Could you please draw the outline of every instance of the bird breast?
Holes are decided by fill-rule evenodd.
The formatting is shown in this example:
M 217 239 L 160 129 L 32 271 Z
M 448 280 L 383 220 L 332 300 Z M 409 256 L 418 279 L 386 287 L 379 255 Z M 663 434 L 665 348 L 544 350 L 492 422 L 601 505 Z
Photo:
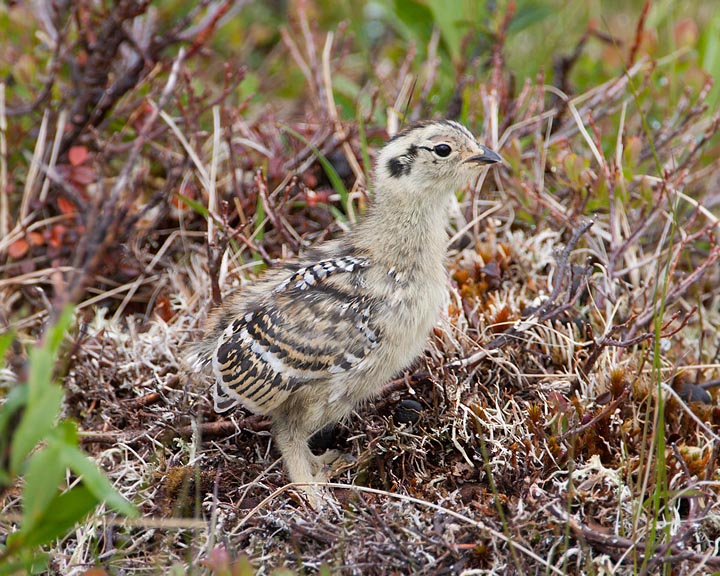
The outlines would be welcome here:
M 438 321 L 442 306 L 446 298 L 446 274 L 443 266 L 439 265 L 432 269 L 409 269 L 370 267 L 364 271 L 367 276 L 366 286 L 372 286 L 373 297 L 384 303 L 377 315 L 382 333 L 382 346 L 377 348 L 366 360 L 362 370 L 354 374 L 348 374 L 348 381 L 339 382 L 330 396 L 330 402 L 343 399 L 352 404 L 379 393 L 388 381 L 410 365 L 423 351 L 432 328 Z

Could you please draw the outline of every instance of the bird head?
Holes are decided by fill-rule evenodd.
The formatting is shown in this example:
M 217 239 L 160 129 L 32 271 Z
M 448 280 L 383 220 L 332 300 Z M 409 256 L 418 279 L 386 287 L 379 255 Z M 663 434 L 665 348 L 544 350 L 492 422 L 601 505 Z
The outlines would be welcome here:
M 451 194 L 458 189 L 472 182 L 478 175 L 481 167 L 503 161 L 501 157 L 494 151 L 478 142 L 469 130 L 459 123 L 449 120 L 424 122 L 412 125 L 396 135 L 382 148 L 377 159 L 376 176 L 376 187 L 410 190 L 415 190 L 419 193 L 430 191 L 436 194 Z

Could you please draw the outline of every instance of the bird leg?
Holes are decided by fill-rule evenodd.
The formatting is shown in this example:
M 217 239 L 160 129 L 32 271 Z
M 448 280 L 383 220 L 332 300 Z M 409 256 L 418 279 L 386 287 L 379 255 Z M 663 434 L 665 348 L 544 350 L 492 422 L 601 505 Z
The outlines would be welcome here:
M 319 462 L 317 457 L 313 455 L 307 443 L 308 435 L 284 421 L 276 421 L 273 426 L 273 435 L 283 458 L 289 478 L 292 483 L 307 484 L 327 481 L 327 477 L 324 473 L 324 468 Z M 322 487 L 306 485 L 301 488 L 305 493 L 311 506 L 316 509 L 320 507 L 322 491 Z
M 309 435 L 305 431 L 293 426 L 286 420 L 275 421 L 273 428 L 273 435 L 284 460 L 288 475 L 291 482 L 300 484 L 325 483 L 333 476 L 355 461 L 352 456 L 337 450 L 328 450 L 320 455 L 314 455 L 307 444 Z M 317 509 L 321 502 L 320 498 L 324 493 L 320 486 L 302 486 L 303 490 L 306 494 L 312 507 Z
M 288 425 L 283 421 L 273 423 L 273 436 L 283 457 L 291 483 L 308 483 L 315 482 L 316 466 L 313 465 L 315 458 L 310 449 L 307 442 L 307 436 L 300 431 Z

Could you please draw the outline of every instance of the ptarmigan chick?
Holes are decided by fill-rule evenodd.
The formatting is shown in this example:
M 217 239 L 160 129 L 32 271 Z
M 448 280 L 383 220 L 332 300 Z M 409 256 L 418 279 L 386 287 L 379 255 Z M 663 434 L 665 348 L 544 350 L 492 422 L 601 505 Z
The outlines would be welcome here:
M 273 435 L 282 454 L 291 480 L 299 483 L 326 482 L 325 468 L 338 454 L 334 452 L 318 457 L 311 453 L 307 441 L 314 432 L 345 417 L 361 402 L 378 395 L 389 380 L 411 364 L 422 352 L 433 324 L 437 323 L 446 292 L 445 261 L 449 202 L 455 191 L 473 181 L 485 165 L 501 161 L 500 155 L 480 144 L 464 126 L 449 120 L 414 124 L 391 139 L 380 151 L 376 164 L 374 201 L 363 221 L 342 239 L 324 244 L 228 300 L 210 315 L 203 341 L 194 344 L 189 358 L 196 369 L 210 368 L 215 376 L 214 403 L 217 412 L 224 412 L 239 404 L 256 413 L 269 415 L 273 422 Z

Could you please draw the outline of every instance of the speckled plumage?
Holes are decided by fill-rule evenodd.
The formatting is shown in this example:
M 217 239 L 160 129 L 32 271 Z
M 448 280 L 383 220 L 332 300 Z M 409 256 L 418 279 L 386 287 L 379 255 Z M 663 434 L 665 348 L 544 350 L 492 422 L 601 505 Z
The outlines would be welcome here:
M 381 304 L 364 288 L 362 269 L 369 264 L 366 260 L 349 257 L 325 259 L 313 265 L 301 267 L 246 310 L 245 314 L 231 322 L 221 336 L 213 360 L 213 367 L 216 375 L 215 408 L 219 411 L 227 410 L 239 401 L 255 412 L 269 413 L 282 404 L 293 391 L 302 386 L 326 380 L 356 368 L 368 354 L 380 345 L 380 333 L 371 320 Z
M 304 483 L 325 480 L 324 466 L 331 457 L 315 457 L 306 445 L 310 434 L 346 416 L 361 402 L 380 393 L 388 380 L 408 366 L 422 351 L 446 295 L 445 251 L 448 202 L 456 189 L 469 183 L 479 172 L 478 167 L 499 161 L 501 157 L 479 144 L 465 127 L 451 121 L 417 123 L 388 141 L 377 157 L 374 201 L 364 220 L 342 240 L 328 242 L 225 302 L 209 318 L 204 339 L 192 347 L 190 361 L 197 369 L 209 368 L 215 377 L 214 398 L 216 410 L 223 412 L 240 403 L 252 411 L 272 416 L 274 437 L 282 453 L 292 482 Z

